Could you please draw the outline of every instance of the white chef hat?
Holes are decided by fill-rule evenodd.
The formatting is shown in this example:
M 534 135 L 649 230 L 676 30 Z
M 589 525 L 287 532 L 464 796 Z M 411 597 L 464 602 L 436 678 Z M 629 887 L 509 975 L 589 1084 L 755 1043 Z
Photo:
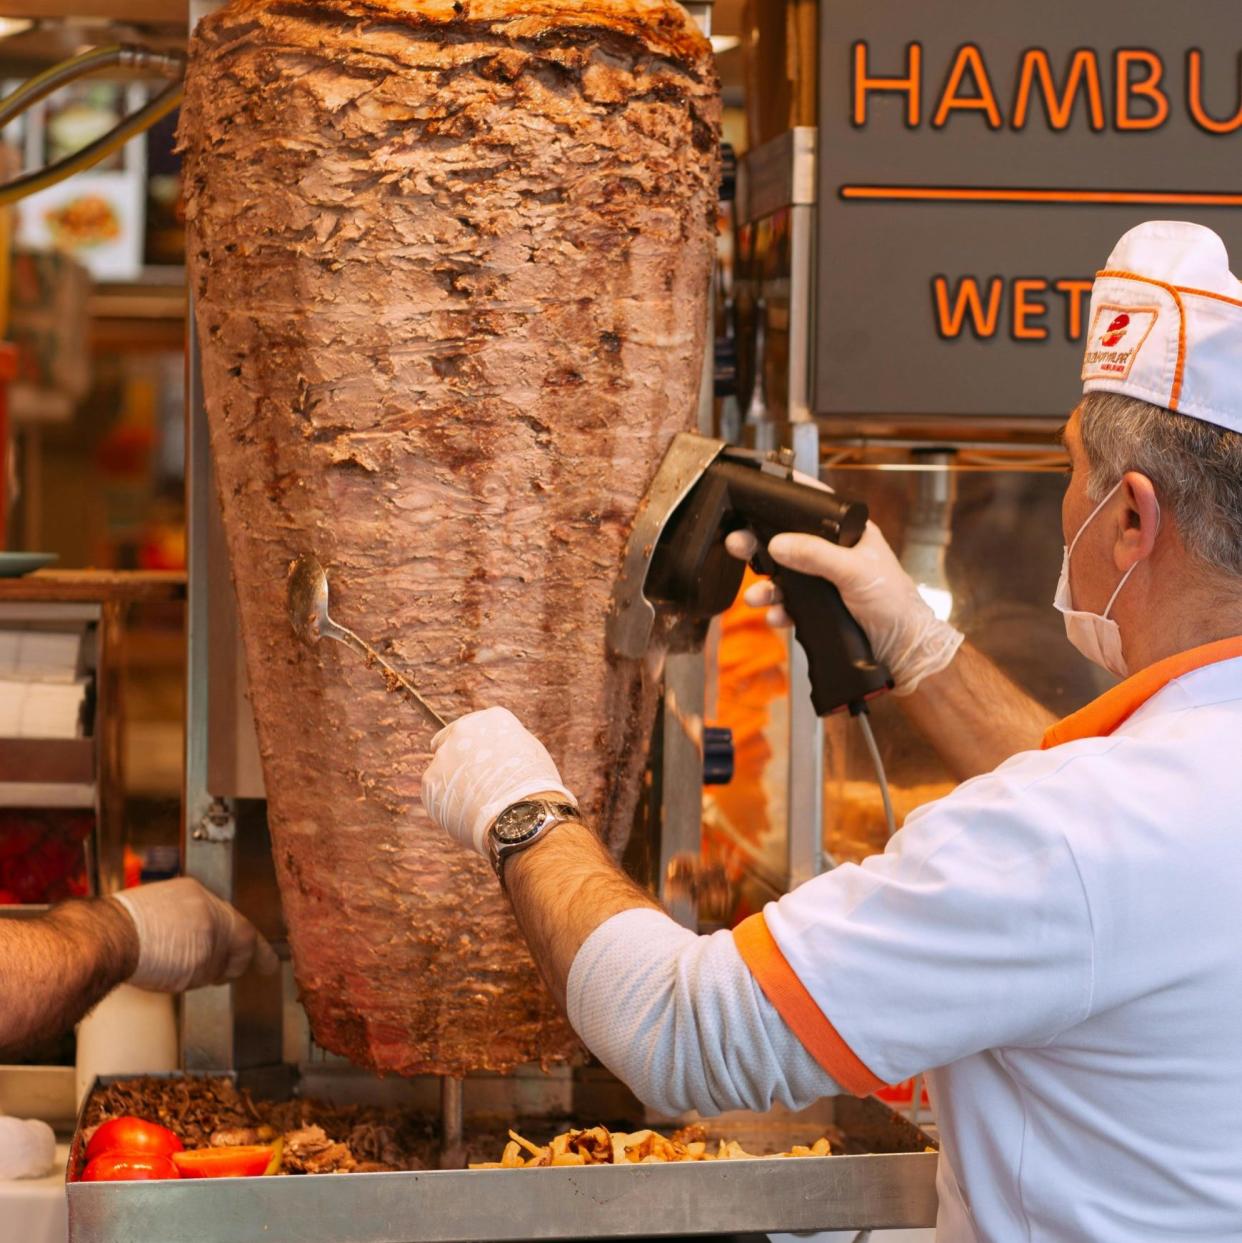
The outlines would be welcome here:
M 1242 283 L 1231 273 L 1228 253 L 1222 239 L 1211 229 L 1188 222 L 1150 221 L 1124 234 L 1094 285 L 1082 378 L 1085 392 L 1104 391 L 1123 393 L 1242 434 Z

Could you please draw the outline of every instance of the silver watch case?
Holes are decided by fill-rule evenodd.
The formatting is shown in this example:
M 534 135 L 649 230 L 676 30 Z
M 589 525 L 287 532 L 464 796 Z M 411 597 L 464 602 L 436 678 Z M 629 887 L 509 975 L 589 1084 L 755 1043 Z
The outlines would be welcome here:
M 532 846 L 560 824 L 571 822 L 583 822 L 580 812 L 572 803 L 556 800 L 529 799 L 518 802 L 505 809 L 492 824 L 487 838 L 490 861 L 500 881 L 504 884 L 503 868 L 507 858 Z

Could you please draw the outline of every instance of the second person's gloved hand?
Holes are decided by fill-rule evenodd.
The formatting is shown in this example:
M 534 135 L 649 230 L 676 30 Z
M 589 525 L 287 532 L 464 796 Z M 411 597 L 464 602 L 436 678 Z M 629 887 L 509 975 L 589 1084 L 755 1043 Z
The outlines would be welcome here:
M 779 535 L 770 542 L 768 552 L 780 566 L 823 578 L 837 585 L 845 605 L 868 636 L 876 656 L 892 672 L 897 695 L 912 693 L 924 679 L 949 666 L 965 637 L 948 623 L 940 621 L 926 602 L 877 527 L 869 522 L 861 540 L 852 548 L 845 548 L 818 537 L 793 533 Z M 769 622 L 777 627 L 790 625 L 775 584 L 767 581 L 753 585 L 744 597 L 749 605 L 769 608 Z M 754 535 L 737 531 L 726 540 L 729 551 L 739 559 L 750 560 L 757 546 Z
M 265 974 L 274 974 L 280 967 L 274 951 L 244 916 L 191 878 L 180 878 L 125 890 L 111 898 L 125 909 L 136 928 L 139 951 L 137 970 L 128 982 L 139 988 L 157 992 L 176 993 L 239 978 L 252 964 Z

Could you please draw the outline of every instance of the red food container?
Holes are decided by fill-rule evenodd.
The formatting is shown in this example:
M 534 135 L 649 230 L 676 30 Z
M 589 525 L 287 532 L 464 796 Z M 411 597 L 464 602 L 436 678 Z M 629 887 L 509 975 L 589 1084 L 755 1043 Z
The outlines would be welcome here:
M 50 809 L 31 810 L 6 808 L 0 810 L 0 906 L 49 904 L 69 898 L 87 896 L 90 891 L 88 868 L 88 845 L 94 825 L 94 816 L 90 811 Z
M 7 547 L 7 521 L 9 510 L 9 411 L 8 407 L 9 385 L 17 375 L 18 357 L 16 346 L 0 341 L 0 551 Z

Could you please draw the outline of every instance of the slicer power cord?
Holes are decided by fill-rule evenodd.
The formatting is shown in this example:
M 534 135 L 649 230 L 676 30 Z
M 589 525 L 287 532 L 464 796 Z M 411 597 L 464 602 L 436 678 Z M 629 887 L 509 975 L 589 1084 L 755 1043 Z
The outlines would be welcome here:
M 850 706 L 851 715 L 857 720 L 875 771 L 881 794 L 887 829 L 887 836 L 891 838 L 897 829 L 891 793 L 883 761 L 871 722 L 869 710 L 865 702 Z

